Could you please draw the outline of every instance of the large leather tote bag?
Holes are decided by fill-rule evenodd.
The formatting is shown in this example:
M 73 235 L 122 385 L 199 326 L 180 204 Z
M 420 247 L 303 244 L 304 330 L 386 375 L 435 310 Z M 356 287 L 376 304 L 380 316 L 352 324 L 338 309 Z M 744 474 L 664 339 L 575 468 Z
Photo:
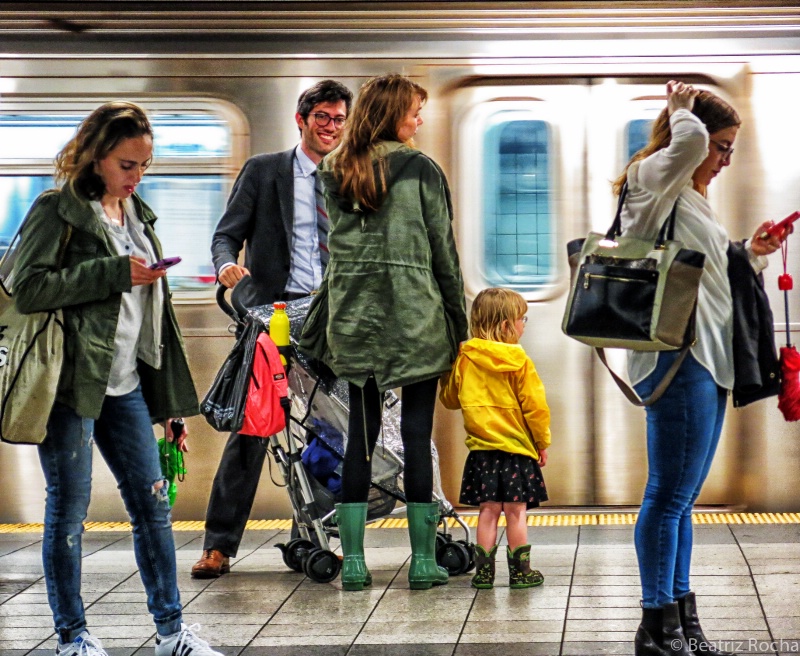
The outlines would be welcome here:
M 695 339 L 694 322 L 699 286 L 705 258 L 704 254 L 684 247 L 674 239 L 675 205 L 654 241 L 621 235 L 621 212 L 627 192 L 627 182 L 621 192 L 615 219 L 607 233 L 590 233 L 586 238 L 570 242 L 567 246 L 571 270 L 571 288 L 562 323 L 562 331 L 572 338 L 594 347 L 605 364 L 603 348 L 623 348 L 642 351 L 684 350 L 668 376 L 670 382 Z M 638 405 L 643 404 L 626 384 L 626 396 Z M 663 390 L 659 387 L 645 404 L 649 405 L 659 397 Z

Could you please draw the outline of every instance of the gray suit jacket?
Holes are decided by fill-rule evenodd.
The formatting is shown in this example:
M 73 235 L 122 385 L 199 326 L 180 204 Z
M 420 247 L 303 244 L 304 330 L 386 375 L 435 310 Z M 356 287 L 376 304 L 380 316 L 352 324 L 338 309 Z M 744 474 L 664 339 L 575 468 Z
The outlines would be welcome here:
M 295 148 L 283 152 L 257 155 L 247 160 L 235 182 L 224 213 L 213 236 L 211 245 L 212 259 L 217 275 L 224 263 L 236 263 L 242 247 L 246 244 L 244 265 L 252 273 L 252 283 L 240 292 L 237 300 L 247 307 L 271 303 L 285 291 L 290 269 L 290 248 L 294 217 L 293 161 Z

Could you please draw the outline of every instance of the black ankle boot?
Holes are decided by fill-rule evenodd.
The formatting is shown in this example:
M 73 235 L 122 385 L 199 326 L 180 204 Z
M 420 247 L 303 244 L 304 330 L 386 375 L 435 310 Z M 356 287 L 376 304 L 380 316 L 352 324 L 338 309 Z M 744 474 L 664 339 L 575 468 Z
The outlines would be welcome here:
M 679 611 L 680 621 L 684 634 L 688 641 L 694 655 L 737 656 L 732 652 L 722 651 L 718 649 L 705 637 L 698 618 L 695 593 L 691 592 L 684 597 L 677 600 Z
M 681 627 L 680 617 L 677 603 L 673 602 L 660 608 L 652 609 L 643 608 L 643 618 L 635 636 L 635 656 L 694 656 L 689 649 Z

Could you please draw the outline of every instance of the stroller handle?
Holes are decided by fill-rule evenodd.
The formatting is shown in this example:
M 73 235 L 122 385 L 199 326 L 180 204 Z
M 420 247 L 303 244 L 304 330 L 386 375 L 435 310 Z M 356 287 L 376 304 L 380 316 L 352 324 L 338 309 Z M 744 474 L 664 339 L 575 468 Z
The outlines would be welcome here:
M 230 303 L 225 299 L 225 294 L 228 289 L 223 285 L 219 285 L 216 292 L 216 298 L 218 306 L 231 318 L 238 323 L 242 322 L 246 317 L 248 313 L 248 307 L 242 304 L 242 298 L 248 291 L 252 291 L 252 278 L 248 275 L 244 275 L 231 290 Z
M 225 295 L 228 290 L 229 289 L 225 286 L 221 284 L 217 286 L 216 295 L 216 301 L 221 310 L 232 319 L 237 322 L 241 320 L 241 318 L 234 309 L 228 302 Z

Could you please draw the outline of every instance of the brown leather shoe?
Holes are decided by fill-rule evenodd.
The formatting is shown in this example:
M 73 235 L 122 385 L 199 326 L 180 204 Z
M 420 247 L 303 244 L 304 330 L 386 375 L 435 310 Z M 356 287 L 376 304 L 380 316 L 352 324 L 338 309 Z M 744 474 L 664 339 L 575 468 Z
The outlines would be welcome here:
M 192 567 L 191 574 L 193 578 L 203 579 L 216 578 L 231 571 L 230 570 L 229 557 L 225 556 L 221 551 L 213 549 L 208 549 L 203 552 L 201 559 Z

